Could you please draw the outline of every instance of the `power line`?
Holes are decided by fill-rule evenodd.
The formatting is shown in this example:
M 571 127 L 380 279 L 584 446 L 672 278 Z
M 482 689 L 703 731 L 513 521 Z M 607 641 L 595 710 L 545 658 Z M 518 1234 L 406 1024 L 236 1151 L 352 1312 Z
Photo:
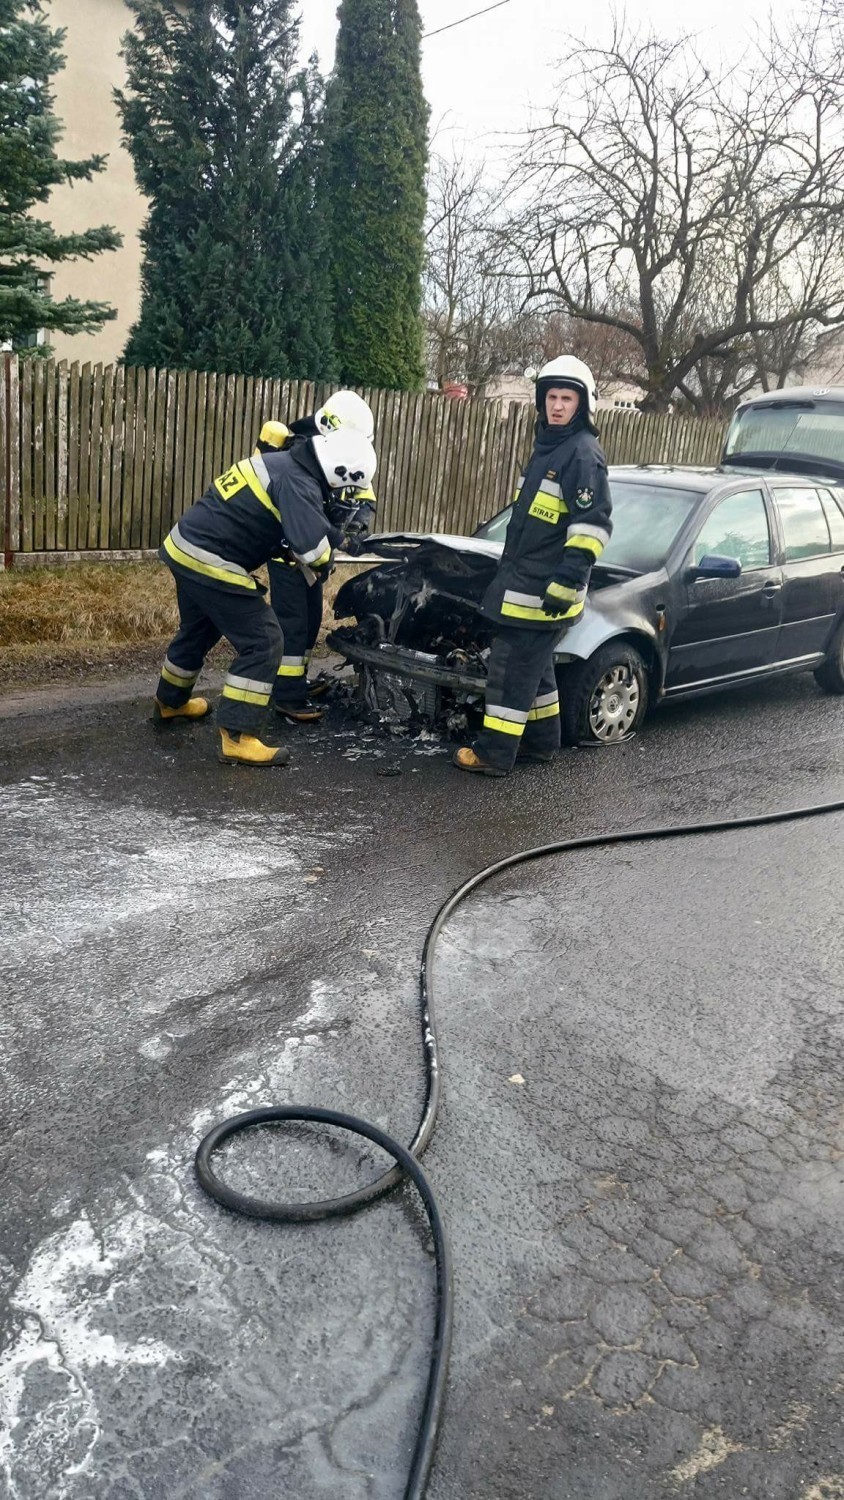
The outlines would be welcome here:
M 493 4 L 478 12 L 473 13 L 445 26 L 431 32 L 423 34 L 422 39 L 435 36 L 485 14 L 510 2 L 510 0 L 497 0 L 497 3 Z

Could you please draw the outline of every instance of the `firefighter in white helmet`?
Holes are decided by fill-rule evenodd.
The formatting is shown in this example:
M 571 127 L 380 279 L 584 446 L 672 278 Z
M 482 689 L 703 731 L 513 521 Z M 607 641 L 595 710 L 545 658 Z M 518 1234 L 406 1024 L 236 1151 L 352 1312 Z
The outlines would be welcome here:
M 560 744 L 559 700 L 554 667 L 554 650 L 561 633 L 580 617 L 584 607 L 592 566 L 611 536 L 611 503 L 606 461 L 595 426 L 597 394 L 592 373 L 581 360 L 566 355 L 543 366 L 536 380 L 537 431 L 533 453 L 517 488 L 501 562 L 483 601 L 483 611 L 496 627 L 489 658 L 483 729 L 474 744 L 457 750 L 453 763 L 461 770 L 499 777 L 509 773 L 517 760 L 551 761 Z
M 268 563 L 271 602 L 286 642 L 272 697 L 274 710 L 294 724 L 316 722 L 322 717 L 322 708 L 312 700 L 328 688 L 330 680 L 322 676 L 309 682 L 307 670 L 323 616 L 323 579 L 303 570 L 288 547 Z M 264 423 L 259 439 L 258 452 L 290 448 L 295 442 L 343 428 L 355 429 L 371 441 L 375 433 L 371 408 L 354 391 L 342 390 L 335 393 L 311 415 L 296 420 L 288 426 L 278 421 Z M 371 485 L 364 488 L 333 492 L 327 511 L 333 545 L 350 555 L 359 555 L 375 515 L 376 497 Z
M 225 635 L 237 653 L 225 680 L 216 714 L 221 736 L 220 758 L 227 762 L 261 766 L 285 764 L 289 751 L 267 742 L 263 729 L 284 650 L 283 636 L 275 615 L 265 600 L 266 590 L 251 574 L 286 546 L 298 563 L 320 576 L 331 568 L 334 532 L 327 520 L 326 508 L 335 492 L 371 485 L 377 460 L 370 440 L 355 429 L 340 427 L 294 444 L 289 452 L 267 451 L 239 461 L 217 478 L 164 539 L 159 555 L 175 576 L 181 627 L 167 651 L 155 697 L 155 717 L 162 722 L 202 719 L 210 711 L 208 701 L 191 693 L 208 651 Z

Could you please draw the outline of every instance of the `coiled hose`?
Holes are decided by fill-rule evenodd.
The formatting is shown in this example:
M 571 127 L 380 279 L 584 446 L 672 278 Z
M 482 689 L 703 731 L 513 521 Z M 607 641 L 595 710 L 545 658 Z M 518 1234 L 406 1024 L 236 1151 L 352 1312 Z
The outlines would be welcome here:
M 420 967 L 420 1004 L 426 1080 L 425 1101 L 416 1133 L 408 1149 L 377 1127 L 353 1115 L 318 1108 L 287 1106 L 260 1108 L 230 1118 L 208 1131 L 194 1157 L 196 1174 L 201 1187 L 222 1206 L 234 1212 L 266 1220 L 291 1223 L 313 1222 L 353 1213 L 380 1198 L 407 1177 L 417 1186 L 433 1233 L 436 1268 L 436 1312 L 428 1380 L 420 1424 L 403 1500 L 423 1500 L 432 1464 L 445 1393 L 452 1330 L 453 1298 L 451 1262 L 443 1221 L 433 1192 L 418 1162 L 434 1131 L 440 1097 L 441 1079 L 434 1003 L 433 968 L 437 942 L 445 923 L 463 901 L 489 879 L 513 867 L 544 856 L 626 843 L 642 843 L 779 824 L 844 811 L 844 799 L 785 811 L 685 825 L 630 830 L 559 841 L 518 852 L 485 867 L 461 884 L 440 908 L 426 935 Z M 313 1122 L 330 1125 L 376 1143 L 397 1164 L 365 1187 L 342 1197 L 309 1203 L 274 1202 L 244 1195 L 227 1186 L 214 1172 L 211 1156 L 232 1136 L 259 1124 Z

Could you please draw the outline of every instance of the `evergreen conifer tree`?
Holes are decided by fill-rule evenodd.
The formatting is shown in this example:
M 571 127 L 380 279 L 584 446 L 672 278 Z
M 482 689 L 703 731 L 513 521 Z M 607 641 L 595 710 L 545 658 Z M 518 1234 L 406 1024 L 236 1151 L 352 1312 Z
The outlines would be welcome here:
M 332 221 L 337 231 L 332 238 L 335 311 L 335 339 L 341 376 L 347 383 L 401 389 L 421 387 L 424 375 L 420 310 L 423 261 L 428 108 L 423 95 L 420 66 L 421 25 L 417 0 L 341 0 L 335 69 L 328 92 Z
M 125 40 L 128 87 L 116 95 L 138 182 L 151 204 L 143 233 L 142 306 L 125 352 L 126 362 L 269 376 L 329 378 L 333 375 L 331 296 L 323 217 L 316 190 L 320 154 L 321 86 L 316 70 L 296 71 L 298 32 L 292 0 L 129 0 L 136 26 Z
M 75 333 L 95 331 L 116 314 L 106 303 L 68 298 L 57 301 L 50 297 L 48 280 L 51 266 L 80 257 L 88 258 L 121 245 L 120 234 L 105 226 L 78 233 L 58 234 L 47 221 L 30 214 L 34 205 L 46 202 L 53 188 L 64 183 L 90 179 L 106 165 L 103 155 L 75 161 L 60 159 L 55 149 L 63 128 L 53 111 L 52 78 L 63 66 L 62 44 L 65 32 L 49 27 L 36 0 L 0 0 L 0 344 L 13 348 L 33 348 L 38 329 Z M 36 349 L 42 355 L 50 352 L 49 343 Z

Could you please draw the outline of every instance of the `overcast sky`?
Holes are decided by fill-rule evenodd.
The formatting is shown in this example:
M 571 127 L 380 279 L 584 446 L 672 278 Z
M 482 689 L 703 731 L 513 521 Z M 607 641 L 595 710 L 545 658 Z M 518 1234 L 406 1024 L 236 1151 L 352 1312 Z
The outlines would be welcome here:
M 548 102 L 554 94 L 554 60 L 565 55 L 567 34 L 601 37 L 610 25 L 611 9 L 608 4 L 563 5 L 559 0 L 510 0 L 499 9 L 423 41 L 423 71 L 425 88 L 440 149 L 448 150 L 449 138 L 465 140 L 475 156 L 490 151 L 495 134 L 519 129 L 528 123 L 531 109 Z M 714 0 L 697 7 L 682 6 L 675 0 L 629 0 L 624 8 L 620 2 L 614 7 L 642 26 L 649 22 L 666 36 L 674 36 L 684 21 L 687 30 L 694 29 L 707 49 L 722 50 L 730 59 L 740 56 L 746 37 L 755 24 L 764 24 L 770 10 L 781 20 L 797 8 L 790 0 Z M 302 40 L 306 51 L 318 50 L 323 71 L 329 71 L 333 58 L 338 0 L 303 0 Z M 420 0 L 424 30 L 432 31 L 486 6 L 492 0 Z

